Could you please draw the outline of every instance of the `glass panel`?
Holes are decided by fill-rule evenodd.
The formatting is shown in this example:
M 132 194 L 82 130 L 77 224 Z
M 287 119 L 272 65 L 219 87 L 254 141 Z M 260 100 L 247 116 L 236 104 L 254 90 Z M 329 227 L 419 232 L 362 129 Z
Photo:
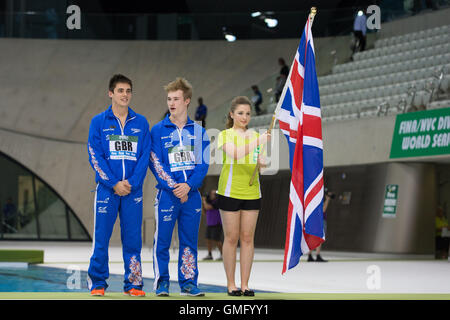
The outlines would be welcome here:
M 0 175 L 2 178 L 2 182 L 0 185 L 0 237 L 3 239 L 37 239 L 37 226 L 35 218 L 35 212 L 32 176 L 28 171 L 9 159 L 0 154 Z
M 68 230 L 70 226 L 70 240 L 91 240 L 90 236 L 76 216 L 73 211 L 69 209 L 64 201 L 42 181 L 34 176 L 31 172 L 16 162 L 0 152 L 0 177 L 2 177 L 2 182 L 0 185 L 0 239 L 54 239 L 56 240 L 69 239 Z
M 68 208 L 68 213 L 70 225 L 70 232 L 71 240 L 90 240 L 90 237 L 86 232 L 80 223 L 76 218 L 75 214 L 69 209 Z
M 36 194 L 40 236 L 41 239 L 68 239 L 66 213 L 66 207 L 62 200 L 39 179 L 35 179 Z

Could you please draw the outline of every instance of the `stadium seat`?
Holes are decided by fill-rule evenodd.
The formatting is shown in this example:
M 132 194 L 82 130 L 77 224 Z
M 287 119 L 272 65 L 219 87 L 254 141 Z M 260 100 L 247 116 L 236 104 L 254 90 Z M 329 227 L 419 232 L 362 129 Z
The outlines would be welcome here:
M 416 87 L 416 97 L 413 105 L 420 106 L 429 102 L 429 92 L 422 89 L 434 76 L 436 71 L 445 67 L 447 74 L 442 81 L 441 86 L 444 90 L 449 90 L 450 54 L 450 25 L 389 38 L 376 40 L 374 49 L 355 53 L 351 62 L 333 66 L 332 74 L 319 78 L 321 97 L 321 103 L 324 108 L 324 117 L 331 119 L 352 119 L 356 113 L 355 104 L 369 107 L 370 111 L 365 110 L 360 113 L 361 116 L 373 116 L 377 106 L 384 102 L 388 102 L 391 107 L 390 113 L 399 112 L 396 107 L 404 99 L 410 103 L 413 96 L 407 93 L 413 83 Z
M 426 108 L 429 109 L 433 109 L 446 108 L 450 107 L 450 100 L 442 100 L 438 101 L 434 101 Z

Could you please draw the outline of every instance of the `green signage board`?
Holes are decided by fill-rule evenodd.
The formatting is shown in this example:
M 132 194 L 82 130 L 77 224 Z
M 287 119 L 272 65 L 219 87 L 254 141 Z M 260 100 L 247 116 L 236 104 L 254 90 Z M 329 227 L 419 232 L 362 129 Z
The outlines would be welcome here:
M 395 218 L 396 216 L 397 207 L 398 191 L 398 185 L 390 184 L 386 185 L 385 196 L 383 206 L 383 217 Z
M 414 157 L 440 155 L 450 154 L 450 108 L 446 108 L 401 114 L 397 114 L 391 147 L 390 158 Z

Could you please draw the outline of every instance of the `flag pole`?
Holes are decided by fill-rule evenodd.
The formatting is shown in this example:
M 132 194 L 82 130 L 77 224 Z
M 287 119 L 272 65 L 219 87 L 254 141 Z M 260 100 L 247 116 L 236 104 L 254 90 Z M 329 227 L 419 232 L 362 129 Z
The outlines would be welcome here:
M 260 165 L 258 162 L 249 181 L 249 186 L 252 186 L 257 173 L 260 169 Z M 309 17 L 309 21 L 311 25 L 312 26 L 315 16 L 317 13 L 317 8 L 315 7 L 311 7 Z M 276 118 L 276 114 L 278 110 L 278 105 L 274 112 L 272 118 L 271 123 L 268 130 L 267 129 L 267 133 L 270 133 L 273 128 L 275 124 Z M 261 154 L 262 152 L 262 147 L 261 149 Z

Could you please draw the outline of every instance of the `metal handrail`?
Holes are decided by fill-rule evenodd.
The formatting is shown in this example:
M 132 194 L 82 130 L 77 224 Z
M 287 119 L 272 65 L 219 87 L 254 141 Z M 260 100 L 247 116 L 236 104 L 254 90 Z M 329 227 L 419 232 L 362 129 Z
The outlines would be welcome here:
M 401 113 L 406 113 L 407 107 L 408 106 L 407 102 L 405 98 L 400 98 L 402 99 L 398 102 L 397 107 L 396 105 L 398 111 L 401 111 Z
M 427 100 L 429 101 L 424 104 L 427 110 L 429 105 L 432 101 L 432 99 L 436 89 L 436 85 L 434 79 L 429 79 L 423 86 L 423 90 L 429 93 L 430 93 L 429 99 Z
M 413 108 L 414 108 L 414 102 L 416 95 L 417 90 L 415 82 L 408 87 L 406 94 L 407 92 L 407 95 L 413 97 L 411 98 L 410 107 Z

